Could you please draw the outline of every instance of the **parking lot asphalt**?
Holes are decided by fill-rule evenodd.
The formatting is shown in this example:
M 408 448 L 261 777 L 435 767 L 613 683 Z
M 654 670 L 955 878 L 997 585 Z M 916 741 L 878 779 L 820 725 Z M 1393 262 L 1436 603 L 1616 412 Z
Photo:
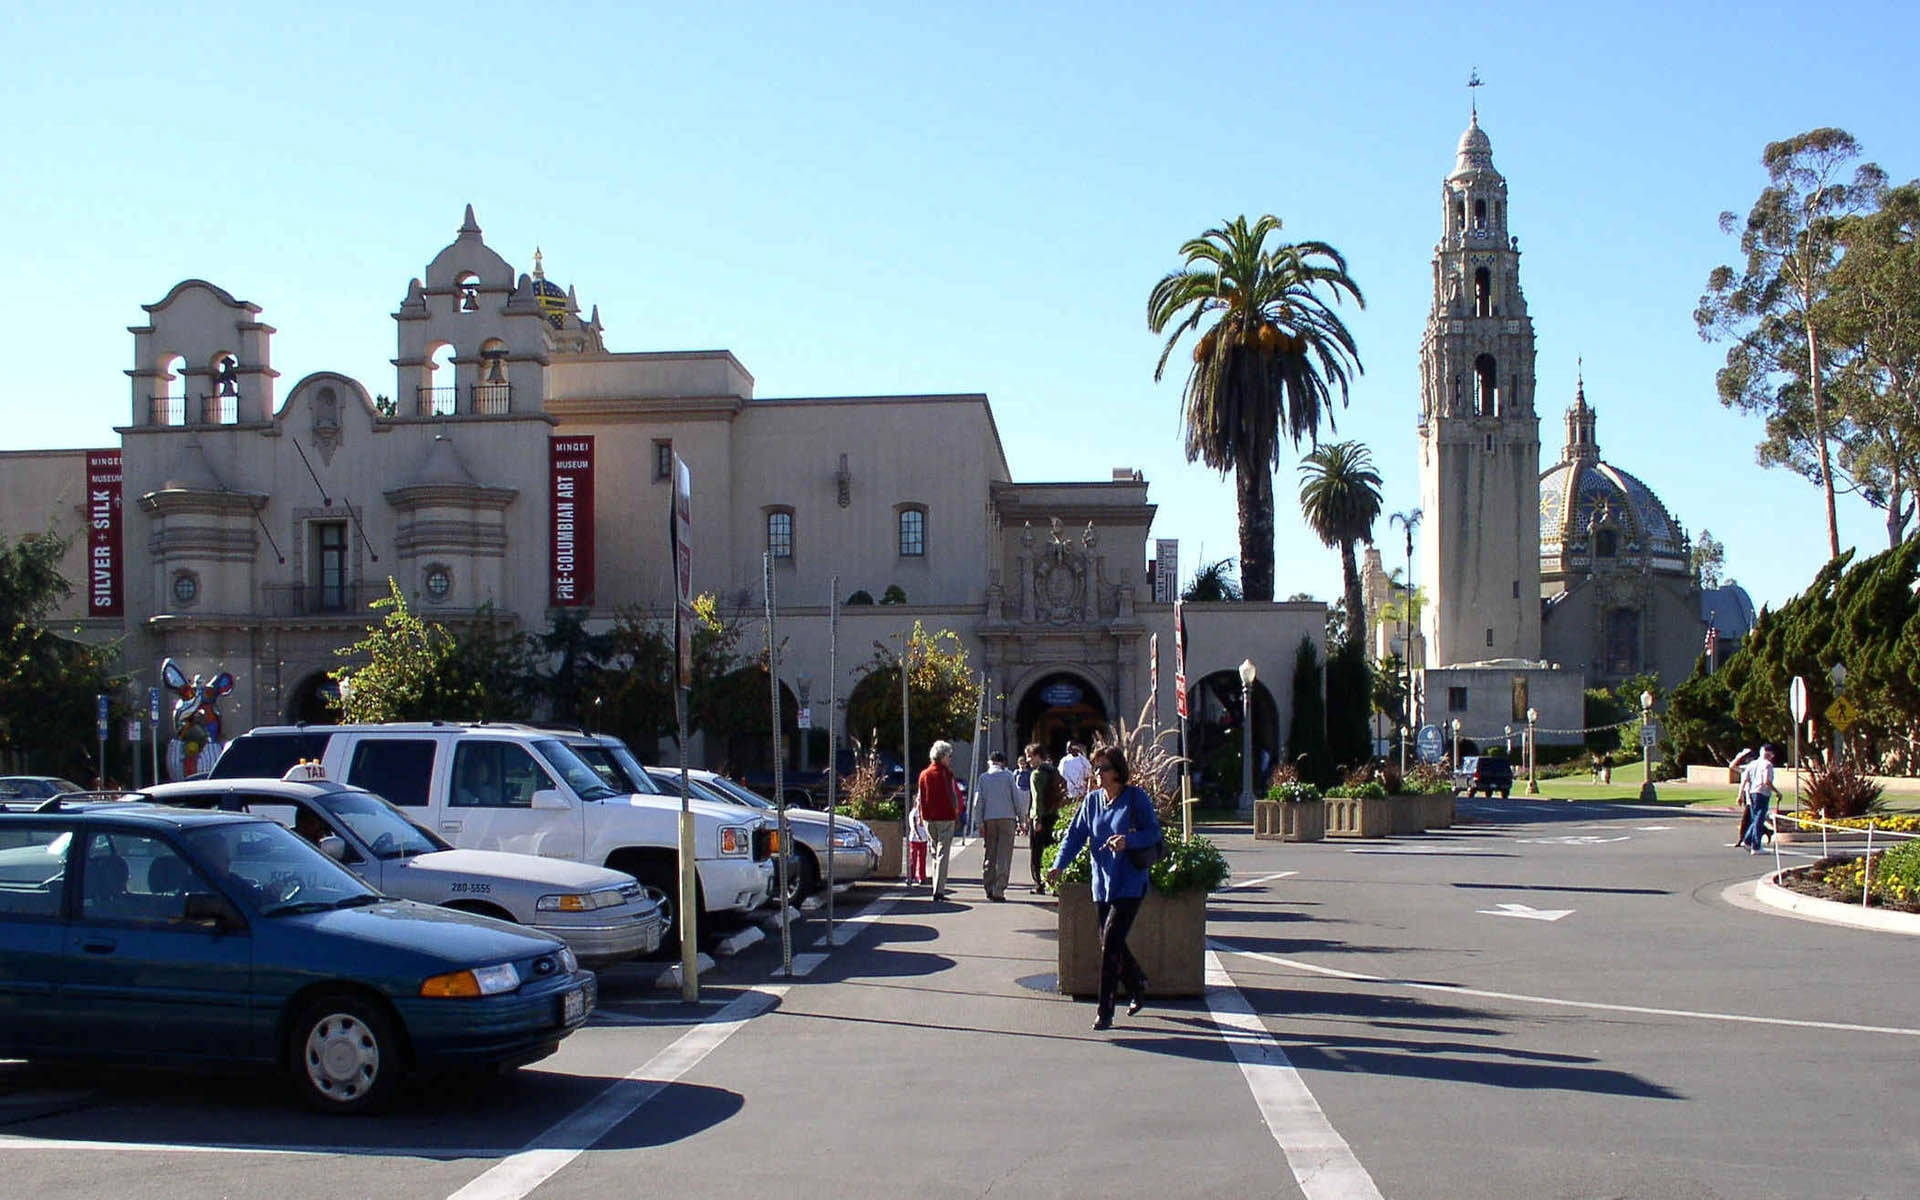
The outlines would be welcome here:
M 1018 889 L 1001 905 L 980 896 L 977 846 L 960 852 L 955 899 L 938 903 L 923 890 L 862 885 L 840 898 L 836 946 L 816 914 L 795 925 L 796 975 L 783 974 L 776 936 L 715 964 L 691 1006 L 640 966 L 603 974 L 601 1011 L 552 1058 L 504 1079 L 424 1084 L 382 1118 L 325 1119 L 294 1109 L 275 1080 L 0 1064 L 0 1194 L 42 1197 L 443 1196 L 474 1200 L 642 1195 L 943 1196 L 1120 1194 L 1241 1197 L 1907 1196 L 1913 1194 L 1920 1140 L 1904 1117 L 1920 1079 L 1920 970 L 1907 939 L 1798 921 L 1726 900 L 1762 863 L 1727 849 L 1732 819 L 1716 814 L 1514 800 L 1461 804 L 1467 823 L 1418 837 L 1307 845 L 1258 842 L 1235 828 L 1212 830 L 1235 874 L 1208 909 L 1214 967 L 1206 999 L 1159 1004 L 1103 1033 L 1090 1030 L 1091 1006 L 1056 995 L 1053 903 Z

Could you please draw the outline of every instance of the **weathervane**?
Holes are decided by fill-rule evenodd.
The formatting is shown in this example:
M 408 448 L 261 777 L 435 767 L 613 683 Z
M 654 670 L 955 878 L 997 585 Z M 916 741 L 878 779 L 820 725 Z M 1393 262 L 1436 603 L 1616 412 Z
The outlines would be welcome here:
M 1484 85 L 1477 71 L 1477 67 L 1470 68 L 1470 76 L 1466 86 L 1470 89 L 1470 107 L 1473 116 L 1477 119 L 1477 94 L 1475 90 Z

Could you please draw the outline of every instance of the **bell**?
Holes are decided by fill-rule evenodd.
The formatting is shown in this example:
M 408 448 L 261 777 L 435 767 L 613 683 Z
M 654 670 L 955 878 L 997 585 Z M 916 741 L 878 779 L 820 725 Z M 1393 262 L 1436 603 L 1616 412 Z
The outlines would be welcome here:
M 478 312 L 477 292 L 470 287 L 462 290 L 461 312 Z

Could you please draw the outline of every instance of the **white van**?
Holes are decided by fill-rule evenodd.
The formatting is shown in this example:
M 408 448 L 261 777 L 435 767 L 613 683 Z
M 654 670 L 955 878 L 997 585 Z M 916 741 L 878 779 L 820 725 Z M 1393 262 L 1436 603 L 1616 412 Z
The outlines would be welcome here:
M 321 763 L 328 778 L 377 793 L 457 847 L 533 854 L 608 867 L 632 875 L 661 907 L 666 923 L 662 946 L 678 947 L 678 797 L 619 794 L 573 753 L 553 731 L 523 725 L 432 722 L 378 725 L 259 727 L 233 740 L 214 765 L 213 778 L 278 778 L 302 759 Z M 770 821 L 729 806 L 694 799 L 695 855 L 701 911 L 707 915 L 744 914 L 761 905 L 772 892 L 776 830 Z

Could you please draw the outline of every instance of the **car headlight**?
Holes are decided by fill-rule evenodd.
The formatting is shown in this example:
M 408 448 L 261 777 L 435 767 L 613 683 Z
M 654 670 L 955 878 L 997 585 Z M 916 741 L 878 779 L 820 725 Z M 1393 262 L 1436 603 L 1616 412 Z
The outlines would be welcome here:
M 536 910 L 546 912 L 584 912 L 621 905 L 626 900 L 618 888 L 587 893 L 571 893 L 540 896 L 536 902 Z
M 836 847 L 849 848 L 856 848 L 862 846 L 865 840 L 860 831 L 851 829 L 837 829 L 832 842 Z
M 474 968 L 431 977 L 422 983 L 419 994 L 424 997 L 473 997 L 491 995 L 512 991 L 520 985 L 521 979 L 517 969 L 511 962 L 493 966 Z
M 560 965 L 562 973 L 570 975 L 578 971 L 578 959 L 570 947 L 563 946 L 558 955 Z
M 722 826 L 719 831 L 719 853 L 724 856 L 744 857 L 750 855 L 752 850 L 752 828 L 745 826 Z

